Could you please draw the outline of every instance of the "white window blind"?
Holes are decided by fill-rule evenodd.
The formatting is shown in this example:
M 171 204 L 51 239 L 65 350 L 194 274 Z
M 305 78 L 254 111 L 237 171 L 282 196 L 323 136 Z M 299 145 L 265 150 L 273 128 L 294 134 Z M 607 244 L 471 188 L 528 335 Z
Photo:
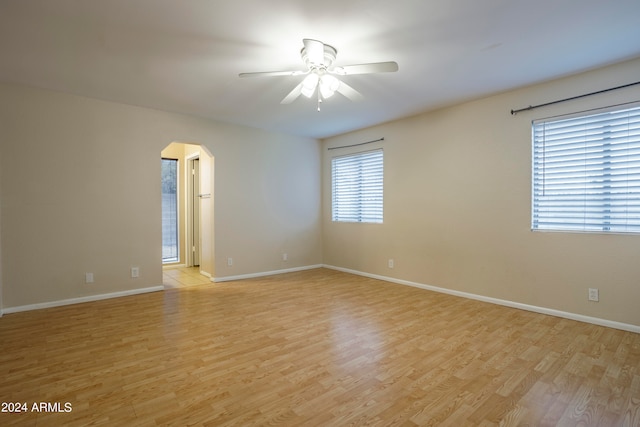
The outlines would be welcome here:
M 533 153 L 532 230 L 551 230 L 597 232 L 640 233 L 640 104 L 614 110 L 602 110 L 568 118 L 534 121 L 533 126 Z
M 383 149 L 332 158 L 332 221 L 383 223 Z

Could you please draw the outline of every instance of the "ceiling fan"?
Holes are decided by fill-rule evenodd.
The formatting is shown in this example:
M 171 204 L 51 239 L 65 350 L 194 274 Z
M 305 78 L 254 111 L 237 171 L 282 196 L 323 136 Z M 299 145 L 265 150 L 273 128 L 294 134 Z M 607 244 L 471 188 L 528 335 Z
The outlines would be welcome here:
M 336 77 L 345 75 L 364 74 L 387 72 L 394 72 L 398 70 L 398 64 L 394 61 L 341 66 L 333 66 L 337 53 L 335 48 L 320 41 L 311 39 L 303 39 L 304 46 L 301 51 L 301 57 L 308 70 L 239 73 L 239 77 L 279 76 L 295 76 L 306 75 L 303 81 L 298 84 L 280 103 L 287 104 L 291 103 L 301 95 L 311 98 L 317 90 L 318 104 L 318 112 L 320 109 L 320 103 L 338 92 L 347 98 L 353 101 L 360 99 L 363 95 Z

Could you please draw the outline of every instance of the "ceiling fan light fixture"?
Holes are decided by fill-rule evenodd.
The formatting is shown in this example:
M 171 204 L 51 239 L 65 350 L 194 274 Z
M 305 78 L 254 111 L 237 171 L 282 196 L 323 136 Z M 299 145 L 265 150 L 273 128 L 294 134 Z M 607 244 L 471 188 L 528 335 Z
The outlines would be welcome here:
M 337 78 L 333 76 L 328 74 L 321 75 L 319 86 L 320 86 L 320 90 L 322 97 L 326 99 L 330 97 L 337 91 L 340 86 L 340 82 Z
M 303 80 L 302 85 L 301 93 L 305 96 L 309 98 L 313 95 L 318 84 L 319 80 L 319 76 L 315 73 L 311 73 Z

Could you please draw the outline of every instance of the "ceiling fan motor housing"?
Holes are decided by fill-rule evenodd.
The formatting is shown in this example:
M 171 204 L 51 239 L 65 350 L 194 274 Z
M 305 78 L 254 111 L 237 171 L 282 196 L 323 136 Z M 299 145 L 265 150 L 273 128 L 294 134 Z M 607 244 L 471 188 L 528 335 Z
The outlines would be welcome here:
M 309 69 L 328 69 L 332 65 L 336 58 L 337 50 L 332 46 L 325 44 L 323 46 L 324 53 L 323 58 L 323 63 L 319 64 L 311 62 L 308 56 L 306 47 L 301 48 L 301 55 L 303 62 L 307 65 Z

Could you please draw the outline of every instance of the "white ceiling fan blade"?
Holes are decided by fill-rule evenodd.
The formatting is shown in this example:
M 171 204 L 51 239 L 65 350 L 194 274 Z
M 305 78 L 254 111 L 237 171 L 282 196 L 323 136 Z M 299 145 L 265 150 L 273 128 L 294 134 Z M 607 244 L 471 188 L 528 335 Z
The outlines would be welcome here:
M 335 67 L 332 72 L 339 75 L 369 74 L 370 73 L 397 72 L 399 68 L 397 63 L 392 61 L 387 62 L 371 63 L 351 65 L 340 67 Z
M 289 104 L 291 103 L 299 97 L 302 91 L 303 86 L 303 82 L 300 82 L 281 102 L 281 104 Z
M 360 93 L 347 84 L 341 81 L 339 86 L 337 89 L 337 91 L 347 98 L 352 101 L 358 101 L 362 99 L 363 97 Z
M 271 71 L 269 72 L 259 72 L 239 73 L 239 77 L 243 78 L 250 77 L 259 77 L 282 76 L 296 76 L 305 74 L 309 71 Z
M 311 39 L 303 39 L 303 42 L 308 60 L 312 64 L 320 65 L 324 63 L 324 44 L 319 41 Z

